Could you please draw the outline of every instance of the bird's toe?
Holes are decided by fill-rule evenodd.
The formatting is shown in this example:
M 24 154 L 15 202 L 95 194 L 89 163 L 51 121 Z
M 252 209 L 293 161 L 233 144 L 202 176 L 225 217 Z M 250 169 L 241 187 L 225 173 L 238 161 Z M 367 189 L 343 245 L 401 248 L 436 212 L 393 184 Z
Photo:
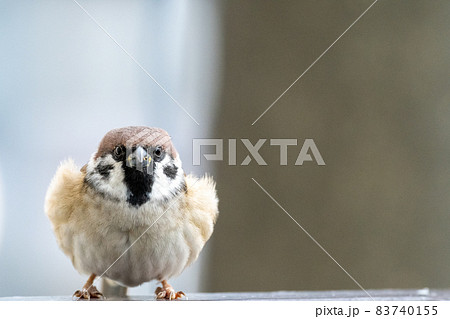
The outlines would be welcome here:
M 88 300 L 95 299 L 100 300 L 105 299 L 104 295 L 94 286 L 92 286 L 88 288 L 89 289 L 84 288 L 75 292 L 72 297 L 73 300 Z
M 156 299 L 159 300 L 176 300 L 186 296 L 182 291 L 177 292 L 171 287 L 161 288 L 163 287 L 157 287 L 156 291 L 155 289 Z

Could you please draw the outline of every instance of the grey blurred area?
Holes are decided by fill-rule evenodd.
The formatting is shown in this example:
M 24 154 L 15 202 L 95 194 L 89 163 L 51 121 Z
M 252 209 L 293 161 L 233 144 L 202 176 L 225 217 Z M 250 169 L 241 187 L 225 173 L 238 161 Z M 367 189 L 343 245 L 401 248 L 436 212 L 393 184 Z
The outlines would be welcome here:
M 338 263 L 366 289 L 381 288 L 446 287 L 450 284 L 448 271 L 450 262 L 450 53 L 450 3 L 446 1 L 379 1 L 252 127 L 257 117 L 345 31 L 373 1 L 224 1 L 222 5 L 224 40 L 224 70 L 216 135 L 226 138 L 249 138 L 253 144 L 260 138 L 297 138 L 300 145 L 288 147 L 288 166 L 280 166 L 280 147 L 265 144 L 260 151 L 268 166 L 257 166 L 253 160 L 247 167 L 239 165 L 248 153 L 238 142 L 238 165 L 230 167 L 219 162 L 217 176 L 221 213 L 214 236 L 209 289 L 219 291 L 306 290 L 353 289 L 359 288 L 250 178 L 255 179 L 333 256 Z M 313 138 L 327 165 L 319 166 L 313 161 L 300 166 L 293 165 L 305 138 Z

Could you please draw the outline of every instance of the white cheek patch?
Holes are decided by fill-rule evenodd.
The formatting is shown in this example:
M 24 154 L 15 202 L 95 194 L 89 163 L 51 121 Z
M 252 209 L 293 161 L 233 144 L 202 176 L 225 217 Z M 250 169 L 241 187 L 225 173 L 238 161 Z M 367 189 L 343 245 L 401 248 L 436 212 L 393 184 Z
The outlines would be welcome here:
M 90 184 L 94 186 L 98 191 L 104 194 L 112 197 L 119 200 L 127 200 L 127 190 L 126 186 L 124 182 L 124 174 L 121 162 L 116 162 L 109 153 L 106 157 L 97 158 L 95 161 L 92 156 L 87 166 L 87 173 L 86 177 Z M 112 168 L 107 175 L 103 175 L 98 171 L 98 167 L 106 167 L 111 166 Z
M 178 156 L 174 159 L 167 155 L 161 162 L 157 162 L 155 166 L 153 174 L 155 178 L 154 182 L 150 196 L 150 201 L 157 201 L 166 200 L 171 197 L 179 191 L 182 186 L 184 182 L 184 173 L 182 167 L 182 163 Z M 167 176 L 164 172 L 164 167 L 172 165 L 176 165 L 177 169 L 176 175 L 172 178 Z

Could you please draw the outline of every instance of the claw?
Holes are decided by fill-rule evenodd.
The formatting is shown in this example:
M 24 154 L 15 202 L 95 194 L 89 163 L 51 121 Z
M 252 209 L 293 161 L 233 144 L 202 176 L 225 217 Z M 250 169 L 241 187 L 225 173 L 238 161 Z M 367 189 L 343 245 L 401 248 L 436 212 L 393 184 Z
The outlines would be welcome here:
M 94 285 L 88 288 L 89 289 L 83 288 L 82 290 L 78 290 L 73 294 L 72 299 L 75 300 L 82 300 L 80 299 L 86 300 L 97 299 L 101 300 L 105 299 L 104 295 L 99 291 L 97 289 Z
M 175 300 L 186 296 L 183 291 L 176 292 L 173 288 L 173 287 L 166 283 L 163 283 L 163 287 L 158 287 L 155 291 L 156 296 L 157 300 Z
M 77 300 L 81 299 L 90 300 L 90 296 L 87 292 L 87 290 L 83 288 L 82 290 L 78 290 L 73 294 L 72 299 L 73 300 Z

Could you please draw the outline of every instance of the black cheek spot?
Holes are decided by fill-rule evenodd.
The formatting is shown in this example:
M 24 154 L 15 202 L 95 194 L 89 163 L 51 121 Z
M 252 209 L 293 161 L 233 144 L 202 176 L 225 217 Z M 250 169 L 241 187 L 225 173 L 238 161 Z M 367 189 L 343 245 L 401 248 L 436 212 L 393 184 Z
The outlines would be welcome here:
M 175 178 L 177 174 L 178 168 L 176 165 L 172 164 L 173 165 L 168 165 L 164 167 L 163 171 L 164 173 L 168 178 L 173 179 Z
M 105 178 L 108 178 L 110 174 L 110 171 L 114 168 L 113 165 L 109 164 L 105 165 L 98 165 L 96 169 L 100 175 Z

